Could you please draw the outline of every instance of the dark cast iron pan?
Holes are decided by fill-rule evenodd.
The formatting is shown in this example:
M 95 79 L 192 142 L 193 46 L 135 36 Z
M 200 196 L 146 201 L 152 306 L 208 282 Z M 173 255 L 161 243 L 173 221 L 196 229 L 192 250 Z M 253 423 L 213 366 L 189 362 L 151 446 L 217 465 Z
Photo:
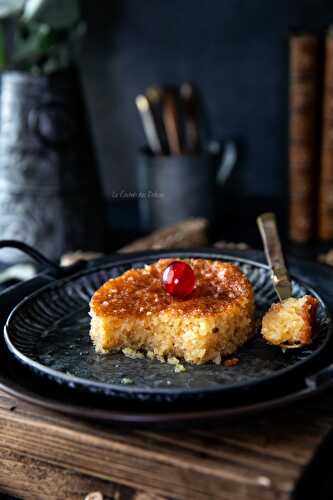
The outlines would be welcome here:
M 57 398 L 74 401 L 78 404 L 84 401 L 94 408 L 93 415 L 98 409 L 110 416 L 110 403 L 116 412 L 124 412 L 127 419 L 140 420 L 140 413 L 145 419 L 150 411 L 155 419 L 160 412 L 177 420 L 184 411 L 184 418 L 192 412 L 202 415 L 206 412 L 224 412 L 230 415 L 259 405 L 266 406 L 268 401 L 280 401 L 291 396 L 293 390 L 300 394 L 313 393 L 320 376 L 321 386 L 331 380 L 329 370 L 314 378 L 314 374 L 330 363 L 332 338 L 330 315 L 325 302 L 309 283 L 294 278 L 294 295 L 312 293 L 318 297 L 320 304 L 317 320 L 317 333 L 315 341 L 310 347 L 284 352 L 277 348 L 266 344 L 257 336 L 239 351 L 240 364 L 232 368 L 213 365 L 198 367 L 187 366 L 186 373 L 174 373 L 173 366 L 145 360 L 131 360 L 121 355 L 97 356 L 89 342 L 87 317 L 89 296 L 109 277 L 118 275 L 133 266 L 140 266 L 163 257 L 180 258 L 196 257 L 227 260 L 238 263 L 254 284 L 258 309 L 263 311 L 276 299 L 269 277 L 268 267 L 256 261 L 207 249 L 192 251 L 171 251 L 143 252 L 131 255 L 117 255 L 90 263 L 80 263 L 70 269 L 63 269 L 52 263 L 44 274 L 38 277 L 39 283 L 34 292 L 29 294 L 12 311 L 5 329 L 6 345 L 19 367 L 16 373 L 22 373 L 20 379 L 12 382 L 11 391 L 17 392 L 17 384 L 27 377 L 34 380 L 33 386 L 48 384 Z M 133 379 L 130 386 L 121 383 L 124 377 Z M 45 390 L 37 396 L 45 401 Z M 38 254 L 38 260 L 46 260 Z

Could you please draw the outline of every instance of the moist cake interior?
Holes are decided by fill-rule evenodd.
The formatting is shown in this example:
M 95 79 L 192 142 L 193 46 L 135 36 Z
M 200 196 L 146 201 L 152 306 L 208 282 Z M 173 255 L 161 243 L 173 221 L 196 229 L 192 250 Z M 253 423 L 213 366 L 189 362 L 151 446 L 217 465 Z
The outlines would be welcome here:
M 118 277 L 107 281 L 93 296 L 90 304 L 91 326 L 90 334 L 97 352 L 102 353 L 129 349 L 144 352 L 150 357 L 154 357 L 162 361 L 174 357 L 191 363 L 200 364 L 209 361 L 220 362 L 221 356 L 231 355 L 252 335 L 254 328 L 254 296 L 252 287 L 249 281 L 236 265 L 215 260 L 197 259 L 185 260 L 194 270 L 196 281 L 195 289 L 186 299 L 175 298 L 166 293 L 161 280 L 163 271 L 173 260 L 163 259 L 139 269 L 132 269 Z

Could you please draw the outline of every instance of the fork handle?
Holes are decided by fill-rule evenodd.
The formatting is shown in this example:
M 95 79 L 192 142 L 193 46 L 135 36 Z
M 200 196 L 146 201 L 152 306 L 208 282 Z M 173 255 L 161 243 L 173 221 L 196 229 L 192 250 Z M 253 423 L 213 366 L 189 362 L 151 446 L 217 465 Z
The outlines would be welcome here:
M 262 239 L 267 260 L 272 272 L 272 278 L 274 287 L 281 301 L 282 300 L 291 297 L 291 284 L 288 272 L 285 263 L 277 227 L 276 218 L 273 213 L 265 213 L 257 218 L 257 222 Z

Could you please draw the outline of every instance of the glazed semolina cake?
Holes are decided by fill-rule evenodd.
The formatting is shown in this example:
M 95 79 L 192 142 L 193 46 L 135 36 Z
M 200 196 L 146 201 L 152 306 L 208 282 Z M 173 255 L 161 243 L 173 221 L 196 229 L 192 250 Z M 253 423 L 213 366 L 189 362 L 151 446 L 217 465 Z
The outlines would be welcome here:
M 275 345 L 288 346 L 296 346 L 310 344 L 312 339 L 318 301 L 314 296 L 306 295 L 301 298 L 289 298 L 277 304 L 273 304 L 263 318 L 262 323 L 262 329 L 261 333 L 268 342 Z
M 196 364 L 201 364 L 211 360 L 220 364 L 221 357 L 234 353 L 254 332 L 254 296 L 251 284 L 237 266 L 229 263 L 202 259 L 191 259 L 183 261 L 191 266 L 195 274 L 196 284 L 192 293 L 187 298 L 176 298 L 169 295 L 162 286 L 162 273 L 173 260 L 163 259 L 139 269 L 132 269 L 118 277 L 107 281 L 93 296 L 90 303 L 91 327 L 90 336 L 98 353 L 130 349 L 147 353 L 150 358 L 155 357 L 161 360 L 174 357 Z

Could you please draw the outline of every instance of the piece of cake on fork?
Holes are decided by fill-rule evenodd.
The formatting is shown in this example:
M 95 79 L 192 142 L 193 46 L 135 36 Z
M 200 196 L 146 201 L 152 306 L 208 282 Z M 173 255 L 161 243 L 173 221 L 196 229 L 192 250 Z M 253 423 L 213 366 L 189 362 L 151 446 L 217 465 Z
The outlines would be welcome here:
M 222 356 L 230 355 L 249 339 L 254 330 L 254 296 L 252 286 L 246 277 L 236 265 L 216 260 L 192 259 L 182 261 L 193 270 L 195 278 L 195 288 L 185 297 L 176 297 L 167 292 L 162 282 L 163 272 L 174 262 L 170 259 L 162 259 L 143 268 L 131 269 L 120 276 L 109 280 L 96 291 L 90 303 L 91 326 L 90 335 L 98 354 L 129 349 L 146 353 L 161 360 L 174 357 L 195 364 L 200 364 L 210 361 L 220 362 Z
M 300 298 L 295 298 L 291 297 L 280 302 L 272 305 L 263 317 L 262 322 L 262 328 L 261 332 L 263 336 L 269 343 L 285 347 L 297 347 L 311 343 L 313 335 L 317 309 L 319 302 L 317 298 L 309 295 L 306 295 Z

